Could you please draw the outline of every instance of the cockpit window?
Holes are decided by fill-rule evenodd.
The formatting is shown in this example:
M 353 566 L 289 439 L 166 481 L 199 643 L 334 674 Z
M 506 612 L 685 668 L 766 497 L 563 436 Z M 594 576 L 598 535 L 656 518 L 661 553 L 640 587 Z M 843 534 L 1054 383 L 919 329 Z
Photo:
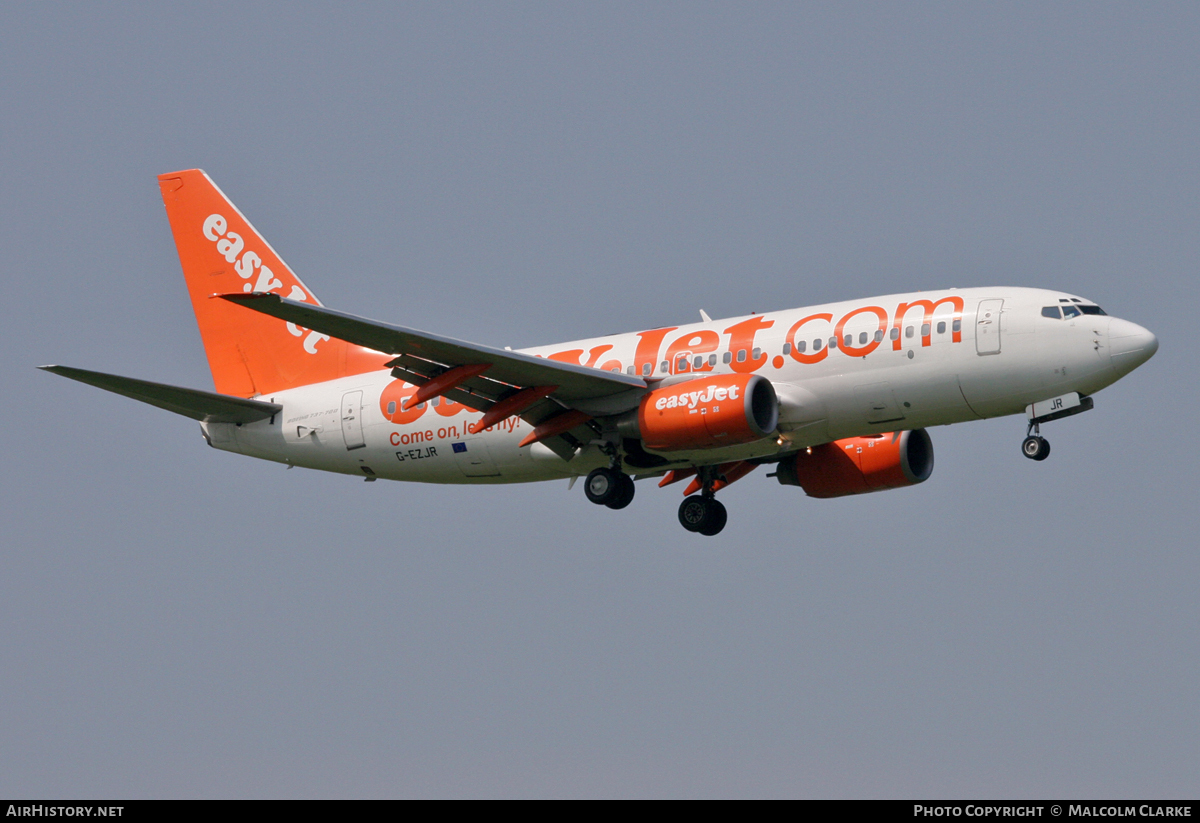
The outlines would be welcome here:
M 1061 315 L 1059 307 L 1055 306 L 1042 307 L 1041 314 L 1044 317 L 1056 319 L 1061 319 Z
M 1101 307 L 1092 305 L 1081 305 L 1077 307 L 1086 315 L 1098 315 L 1107 316 L 1105 311 Z
M 1078 307 L 1074 305 L 1066 305 L 1061 308 L 1065 318 L 1072 318 L 1080 315 L 1080 311 Z

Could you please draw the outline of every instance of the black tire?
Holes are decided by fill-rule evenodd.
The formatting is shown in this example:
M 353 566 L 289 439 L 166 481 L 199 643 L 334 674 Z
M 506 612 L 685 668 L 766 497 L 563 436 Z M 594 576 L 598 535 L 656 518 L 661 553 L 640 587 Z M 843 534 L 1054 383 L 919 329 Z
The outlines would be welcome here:
M 1041 441 L 1041 453 L 1035 459 L 1039 461 L 1047 459 L 1050 453 L 1050 444 L 1045 438 L 1039 438 Z
M 1023 441 L 1022 448 L 1022 452 L 1027 458 L 1038 461 L 1044 460 L 1049 456 L 1050 450 L 1050 446 L 1047 440 L 1039 436 L 1029 436 Z
M 709 516 L 710 507 L 709 501 L 700 495 L 693 495 L 684 499 L 678 510 L 678 517 L 681 524 L 687 531 L 698 532 L 703 527 Z
M 697 529 L 698 533 L 708 536 L 714 536 L 723 530 L 727 521 L 727 511 L 723 504 L 715 499 L 708 500 L 709 510 L 709 515 L 705 523 L 701 528 Z
M 585 494 L 589 501 L 598 505 L 606 505 L 611 501 L 616 498 L 621 488 L 620 473 L 605 467 L 595 469 L 588 474 L 585 480 Z
M 608 501 L 605 505 L 611 509 L 617 510 L 625 508 L 632 502 L 635 492 L 635 486 L 633 478 L 628 475 L 623 473 L 618 473 L 618 492 L 612 500 Z

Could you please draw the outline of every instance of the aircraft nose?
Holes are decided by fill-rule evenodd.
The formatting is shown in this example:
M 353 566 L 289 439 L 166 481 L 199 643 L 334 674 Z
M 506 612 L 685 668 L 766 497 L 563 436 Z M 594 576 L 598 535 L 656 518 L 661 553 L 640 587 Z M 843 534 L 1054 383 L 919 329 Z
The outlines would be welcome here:
M 1118 376 L 1124 376 L 1148 360 L 1158 349 L 1158 338 L 1147 329 L 1132 322 L 1111 317 L 1109 332 L 1111 362 Z

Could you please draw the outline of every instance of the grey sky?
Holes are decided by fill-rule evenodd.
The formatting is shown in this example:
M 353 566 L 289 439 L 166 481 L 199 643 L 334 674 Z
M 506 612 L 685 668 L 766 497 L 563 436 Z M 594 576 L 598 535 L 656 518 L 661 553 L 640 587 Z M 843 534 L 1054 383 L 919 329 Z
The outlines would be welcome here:
M 1200 791 L 1198 465 L 1190 443 L 1197 394 L 1196 271 L 1200 253 L 1200 8 L 1195 4 L 521 4 L 319 7 L 205 3 L 188 7 L 6 4 L 0 13 L 0 232 L 7 311 L 0 365 L 12 419 L 0 487 L 4 537 L 0 576 L 0 796 L 614 795 L 1195 796 Z M 1040 465 L 1018 454 L 1025 423 L 1017 417 L 932 430 L 938 467 L 924 486 L 859 498 L 817 502 L 756 472 L 726 491 L 730 527 L 711 541 L 683 532 L 674 515 L 681 494 L 642 483 L 629 510 L 601 510 L 561 483 L 485 488 L 368 483 L 239 458 L 206 448 L 193 422 L 34 370 L 55 362 L 202 388 L 212 387 L 154 177 L 158 172 L 202 166 L 328 306 L 494 345 L 533 345 L 712 317 L 929 287 L 1028 284 L 1081 293 L 1160 336 L 1158 356 L 1096 398 L 1096 411 L 1045 427 L 1055 453 Z

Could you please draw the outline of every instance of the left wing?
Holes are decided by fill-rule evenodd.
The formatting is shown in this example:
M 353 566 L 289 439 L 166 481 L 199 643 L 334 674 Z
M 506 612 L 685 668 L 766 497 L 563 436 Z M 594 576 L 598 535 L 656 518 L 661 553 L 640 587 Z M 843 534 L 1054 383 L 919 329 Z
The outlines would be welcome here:
M 490 347 L 363 318 L 315 305 L 288 300 L 272 293 L 213 295 L 226 300 L 366 348 L 398 356 L 389 363 L 395 376 L 422 387 L 439 378 L 449 386 L 435 392 L 486 414 L 495 405 L 498 413 L 508 410 L 534 426 L 550 432 L 558 425 L 574 422 L 568 429 L 537 438 L 567 460 L 597 435 L 596 424 L 562 416 L 582 411 L 588 415 L 617 413 L 635 407 L 648 387 L 642 378 Z

